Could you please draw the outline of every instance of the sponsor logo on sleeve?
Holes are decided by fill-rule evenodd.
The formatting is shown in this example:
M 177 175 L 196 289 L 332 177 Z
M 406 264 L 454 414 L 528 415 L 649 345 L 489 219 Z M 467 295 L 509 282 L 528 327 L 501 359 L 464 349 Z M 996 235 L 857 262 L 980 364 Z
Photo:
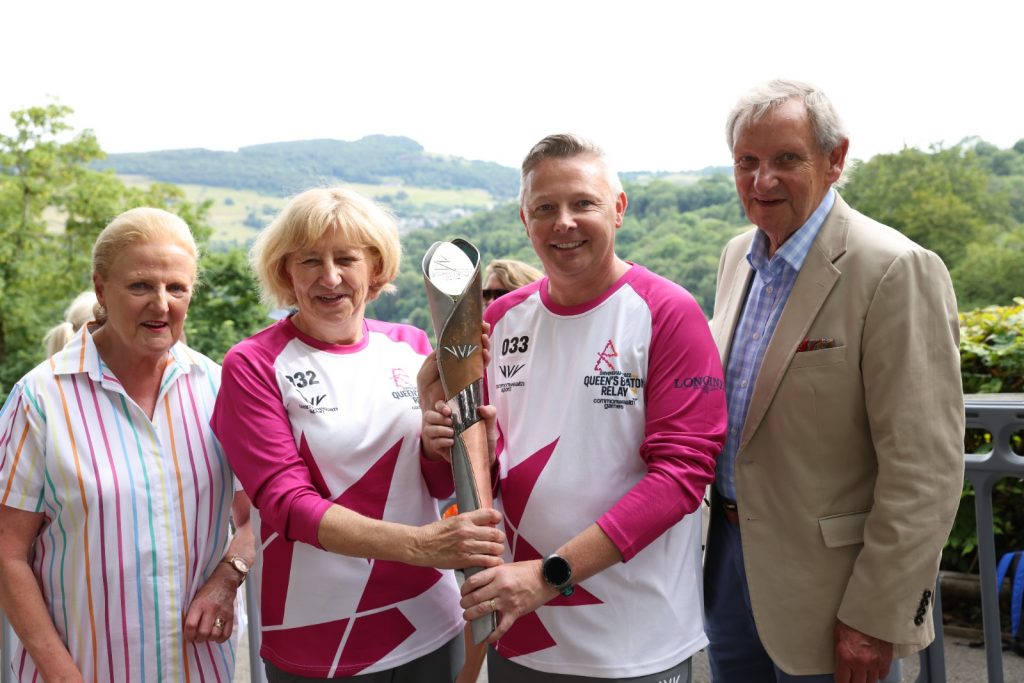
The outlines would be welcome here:
M 688 389 L 697 390 L 703 393 L 708 393 L 724 390 L 724 380 L 719 377 L 707 375 L 681 378 L 676 378 L 673 383 L 673 387 L 677 389 Z

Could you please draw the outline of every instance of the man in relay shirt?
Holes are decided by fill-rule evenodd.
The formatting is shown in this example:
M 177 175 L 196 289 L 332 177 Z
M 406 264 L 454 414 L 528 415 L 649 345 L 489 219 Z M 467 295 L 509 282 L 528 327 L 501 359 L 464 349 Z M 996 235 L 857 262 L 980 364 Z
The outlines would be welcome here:
M 487 370 L 488 399 L 497 412 L 497 485 L 508 537 L 506 564 L 479 572 L 464 583 L 462 604 L 467 621 L 493 611 L 500 615 L 488 663 L 490 681 L 664 680 L 689 681 L 691 656 L 706 645 L 702 613 L 699 506 L 724 439 L 727 418 L 720 361 L 701 308 L 685 289 L 617 256 L 614 242 L 628 203 L 626 195 L 599 148 L 572 135 L 554 135 L 537 143 L 523 162 L 520 217 L 548 276 L 500 298 L 484 314 L 491 327 L 491 358 Z M 424 414 L 426 436 L 444 441 L 451 437 L 449 411 L 440 404 Z

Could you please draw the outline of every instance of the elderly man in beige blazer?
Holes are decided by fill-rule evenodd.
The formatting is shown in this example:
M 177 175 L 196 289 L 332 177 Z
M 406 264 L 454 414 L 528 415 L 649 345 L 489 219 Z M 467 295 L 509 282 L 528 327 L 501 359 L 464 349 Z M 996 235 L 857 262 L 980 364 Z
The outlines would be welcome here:
M 725 368 L 730 427 L 714 487 L 705 572 L 705 599 L 711 669 L 715 683 L 771 681 L 875 681 L 887 675 L 892 659 L 924 648 L 934 638 L 931 609 L 940 553 L 954 518 L 963 479 L 962 439 L 964 424 L 956 303 L 948 272 L 937 255 L 850 208 L 833 188 L 844 167 L 849 142 L 832 105 L 819 89 L 794 81 L 771 81 L 742 98 L 730 116 L 727 128 L 739 198 L 756 228 L 728 242 L 721 259 L 712 328 Z

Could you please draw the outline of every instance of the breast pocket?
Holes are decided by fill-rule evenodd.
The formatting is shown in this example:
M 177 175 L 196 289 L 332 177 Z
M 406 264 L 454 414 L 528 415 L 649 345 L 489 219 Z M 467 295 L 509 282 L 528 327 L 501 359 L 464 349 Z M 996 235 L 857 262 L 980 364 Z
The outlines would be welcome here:
M 830 365 L 843 362 L 846 360 L 847 347 L 845 345 L 831 348 L 796 353 L 790 365 L 790 369 L 795 369 L 807 367 L 817 367 Z

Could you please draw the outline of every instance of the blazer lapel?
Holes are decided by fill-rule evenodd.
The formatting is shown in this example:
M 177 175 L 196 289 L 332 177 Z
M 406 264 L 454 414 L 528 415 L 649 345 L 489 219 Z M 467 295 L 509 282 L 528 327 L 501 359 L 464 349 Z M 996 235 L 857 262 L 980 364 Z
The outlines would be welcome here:
M 837 194 L 835 204 L 813 244 L 801 269 L 764 356 L 756 379 L 743 429 L 739 448 L 743 449 L 752 437 L 769 407 L 798 346 L 805 336 L 841 274 L 833 262 L 846 251 L 849 208 Z
M 738 241 L 732 254 L 726 264 L 727 272 L 723 273 L 723 281 L 732 283 L 724 294 L 721 310 L 717 310 L 711 323 L 712 334 L 719 350 L 723 367 L 727 367 L 728 359 L 735 330 L 744 307 L 747 293 L 754 272 L 745 256 L 754 234 L 752 229 L 747 239 Z

